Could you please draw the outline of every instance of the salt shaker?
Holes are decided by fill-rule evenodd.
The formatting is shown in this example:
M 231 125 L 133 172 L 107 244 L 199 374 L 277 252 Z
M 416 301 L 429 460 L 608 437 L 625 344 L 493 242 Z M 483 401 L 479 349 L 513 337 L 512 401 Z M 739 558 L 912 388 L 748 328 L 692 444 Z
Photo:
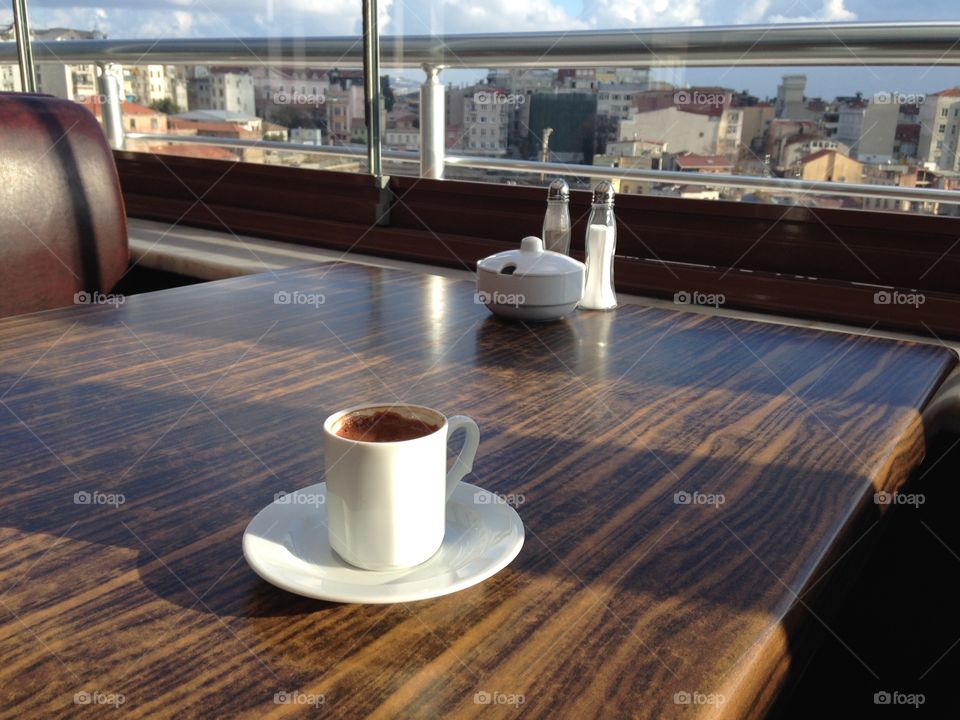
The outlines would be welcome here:
M 585 244 L 586 256 L 586 272 L 584 292 L 579 306 L 584 309 L 609 310 L 616 308 L 618 303 L 614 287 L 613 268 L 616 244 L 616 221 L 613 208 L 615 192 L 611 183 L 603 180 L 594 189 L 591 212 L 588 220 Z
M 547 208 L 542 228 L 542 236 L 545 249 L 569 255 L 571 240 L 571 227 L 569 209 L 569 185 L 562 179 L 558 178 L 552 181 L 548 187 Z

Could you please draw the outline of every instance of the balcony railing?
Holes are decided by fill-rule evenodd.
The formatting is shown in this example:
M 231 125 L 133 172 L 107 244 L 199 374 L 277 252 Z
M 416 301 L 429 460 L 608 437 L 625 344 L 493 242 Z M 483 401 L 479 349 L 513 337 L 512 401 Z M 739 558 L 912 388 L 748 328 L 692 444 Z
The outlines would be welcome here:
M 801 24 L 630 30 L 486 34 L 439 36 L 384 36 L 380 38 L 382 66 L 394 68 L 420 68 L 425 65 L 447 69 L 499 67 L 535 68 L 613 66 L 723 66 L 960 65 L 960 22 L 874 23 Z M 310 64 L 360 68 L 363 64 L 362 46 L 358 37 L 304 38 L 249 38 L 102 40 L 32 42 L 36 62 L 156 64 L 281 65 Z M 0 43 L 0 62 L 17 62 L 15 43 Z
M 960 191 L 864 184 L 815 182 L 780 178 L 607 167 L 446 154 L 443 116 L 444 88 L 437 78 L 443 69 L 674 66 L 703 67 L 744 66 L 960 66 L 960 22 L 887 23 L 801 24 L 674 29 L 385 37 L 380 38 L 380 65 L 390 68 L 422 68 L 426 74 L 420 102 L 420 153 L 384 151 L 383 159 L 420 164 L 420 176 L 440 178 L 446 166 L 484 170 L 631 179 L 654 182 L 805 194 L 810 193 L 903 201 L 960 203 Z M 281 142 L 126 132 L 119 120 L 120 96 L 119 83 L 110 81 L 110 64 L 194 64 L 364 67 L 364 48 L 358 37 L 282 38 L 107 40 L 32 42 L 35 61 L 98 64 L 104 104 L 104 123 L 113 146 L 121 148 L 126 138 L 202 144 L 234 148 L 253 148 L 354 158 L 370 153 L 369 146 L 318 146 Z M 0 43 L 0 62 L 16 62 L 18 57 L 15 43 Z

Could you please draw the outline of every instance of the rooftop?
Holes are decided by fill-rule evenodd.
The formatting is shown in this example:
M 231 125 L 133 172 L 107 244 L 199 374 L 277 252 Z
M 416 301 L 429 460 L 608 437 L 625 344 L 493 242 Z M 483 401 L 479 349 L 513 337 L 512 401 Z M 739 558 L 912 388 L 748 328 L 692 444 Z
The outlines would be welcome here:
M 801 163 L 808 163 L 826 156 L 833 154 L 843 154 L 835 149 L 822 149 L 803 157 L 798 161 Z
M 124 115 L 153 116 L 163 115 L 163 113 L 155 109 L 140 104 L 127 101 L 123 101 L 121 105 L 121 111 Z M 99 117 L 101 114 L 101 101 L 98 95 L 82 96 L 77 98 L 77 102 L 87 107 Z
M 718 155 L 703 155 L 688 153 L 686 154 L 679 154 L 675 156 L 675 161 L 678 167 L 683 170 L 691 169 L 714 168 L 732 168 L 736 161 L 726 156 Z
M 168 127 L 172 130 L 193 130 L 198 132 L 209 132 L 213 133 L 222 132 L 250 132 L 241 124 L 226 122 L 203 121 L 185 120 L 177 116 L 173 116 L 168 121 Z

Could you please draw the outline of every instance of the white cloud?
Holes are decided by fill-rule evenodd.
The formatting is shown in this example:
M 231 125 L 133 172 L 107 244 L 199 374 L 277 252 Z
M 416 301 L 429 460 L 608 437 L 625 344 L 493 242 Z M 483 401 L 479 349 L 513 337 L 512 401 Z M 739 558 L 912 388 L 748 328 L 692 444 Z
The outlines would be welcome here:
M 790 16 L 780 15 L 773 15 L 767 19 L 772 23 L 799 23 L 822 22 L 843 22 L 856 20 L 858 16 L 854 12 L 847 10 L 845 6 L 845 0 L 825 0 L 819 12 L 813 15 Z M 809 6 L 803 4 L 804 9 L 811 10 Z
M 589 19 L 590 27 L 600 29 L 698 26 L 706 23 L 701 11 L 709 4 L 698 0 L 598 0 L 585 5 L 584 15 Z
M 569 9 L 568 0 L 380 0 L 380 23 L 383 34 L 427 34 L 663 27 L 684 27 L 725 24 L 845 21 L 856 19 L 856 14 L 846 8 L 846 0 L 823 0 L 819 10 L 814 10 L 812 0 L 746 0 L 741 3 L 721 3 L 711 0 L 581 0 L 583 10 L 578 16 Z M 34 27 L 64 26 L 85 29 L 97 27 L 112 37 L 151 37 L 312 36 L 357 35 L 361 32 L 360 0 L 153 0 L 146 9 L 142 0 L 34 0 L 31 7 Z M 10 13 L 0 9 L 0 18 Z
M 564 7 L 550 0 L 490 0 L 480 3 L 473 0 L 402 0 L 393 7 L 389 32 L 412 34 L 452 34 L 484 32 L 516 32 L 544 30 L 572 30 L 587 29 L 587 23 L 570 15 Z
M 770 8 L 771 0 L 752 0 L 751 2 L 742 4 L 740 13 L 736 16 L 736 24 L 751 24 L 763 22 Z

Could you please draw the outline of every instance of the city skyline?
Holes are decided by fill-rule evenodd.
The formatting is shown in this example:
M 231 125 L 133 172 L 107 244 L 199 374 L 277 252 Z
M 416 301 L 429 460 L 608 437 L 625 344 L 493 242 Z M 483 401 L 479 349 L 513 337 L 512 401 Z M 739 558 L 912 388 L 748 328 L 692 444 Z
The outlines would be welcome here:
M 582 0 L 532 0 L 523 4 L 494 0 L 481 6 L 453 0 L 438 5 L 430 0 L 380 0 L 380 26 L 383 35 L 458 34 L 488 32 L 684 27 L 795 22 L 943 21 L 957 19 L 956 9 L 934 0 L 919 0 L 907 6 L 888 0 L 756 0 L 736 5 L 707 0 L 677 0 L 668 4 L 641 0 L 600 0 L 588 4 Z M 70 27 L 99 30 L 114 38 L 295 36 L 339 36 L 360 34 L 360 2 L 285 0 L 161 0 L 148 11 L 136 0 L 36 0 L 29 5 L 33 27 Z M 861 92 L 868 96 L 885 90 L 926 95 L 957 84 L 958 73 L 951 67 L 915 67 L 874 68 L 855 65 L 839 68 L 662 68 L 654 76 L 677 85 L 720 85 L 766 97 L 775 95 L 778 78 L 786 71 L 807 74 L 810 97 L 829 98 Z M 485 75 L 486 68 L 474 70 L 446 70 L 443 79 L 453 83 L 472 82 Z M 418 71 L 386 71 L 400 77 L 420 78 Z M 11 21 L 10 8 L 0 8 L 0 23 Z

